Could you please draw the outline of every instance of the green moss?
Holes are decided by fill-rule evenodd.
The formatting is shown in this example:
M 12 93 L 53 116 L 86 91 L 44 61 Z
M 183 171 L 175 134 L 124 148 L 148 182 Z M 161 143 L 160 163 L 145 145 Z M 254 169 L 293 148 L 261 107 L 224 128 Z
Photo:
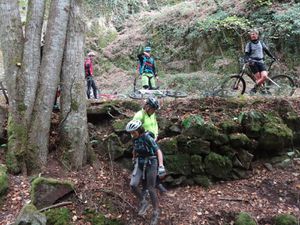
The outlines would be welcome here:
M 191 166 L 190 162 L 191 160 L 189 155 L 187 154 L 178 154 L 176 155 L 167 155 L 164 157 L 165 163 L 165 165 L 167 169 L 169 174 L 182 175 L 190 175 L 191 173 Z
M 8 152 L 6 154 L 6 165 L 8 169 L 8 171 L 14 174 L 16 174 L 20 173 L 21 170 L 18 163 L 16 156 L 14 152 L 10 150 L 8 150 Z
M 159 143 L 158 143 L 161 149 L 165 155 L 170 155 L 176 153 L 178 151 L 177 146 L 177 139 L 175 138 L 165 138 L 161 140 L 160 139 Z
M 206 172 L 211 175 L 215 177 L 224 179 L 228 178 L 230 171 L 231 173 L 232 168 L 232 164 L 231 160 L 227 157 L 226 156 L 222 156 L 213 152 L 211 152 L 204 160 Z
M 69 209 L 65 208 L 60 208 L 56 209 L 51 209 L 45 212 L 47 219 L 47 225 L 67 225 L 71 224 L 71 218 Z
M 202 175 L 196 175 L 198 176 L 194 176 L 193 179 L 196 184 L 201 185 L 201 186 L 206 188 L 210 187 L 212 183 L 211 183 L 210 179 L 206 176 Z
M 274 225 L 298 225 L 297 218 L 295 216 L 287 214 L 281 214 L 283 215 L 279 215 L 274 218 Z
M 199 125 L 203 125 L 205 122 L 201 115 L 192 115 L 188 117 L 182 121 L 182 125 L 186 128 L 190 128 L 192 126 Z
M 231 120 L 224 120 L 226 121 L 222 121 L 220 125 L 221 129 L 226 133 L 230 133 L 237 132 L 239 129 L 239 123 L 238 125 L 235 121 Z
M 6 193 L 6 192 L 8 188 L 8 180 L 7 169 L 4 165 L 0 164 L 0 196 L 1 196 Z
M 63 184 L 68 186 L 72 189 L 74 189 L 74 184 L 71 182 L 67 181 L 63 181 L 55 179 L 42 177 L 38 177 L 32 181 L 31 186 L 31 199 L 34 204 L 35 202 L 35 191 L 37 187 L 38 186 L 42 184 L 47 184 L 54 185 Z
M 125 118 L 127 119 L 119 120 L 114 120 L 112 124 L 114 131 L 117 132 L 125 131 L 126 124 L 132 119 Z
M 129 109 L 135 111 L 137 111 L 141 109 L 141 106 L 139 102 L 135 101 L 122 101 L 121 103 L 124 108 Z
M 197 155 L 193 155 L 192 154 L 191 159 L 192 172 L 196 174 L 203 174 L 204 172 L 204 164 L 201 156 Z
M 235 134 L 230 134 L 229 137 L 230 142 L 232 146 L 232 147 L 237 148 L 249 148 L 247 147 L 251 144 L 251 140 L 244 134 L 242 133 L 233 133 Z
M 254 219 L 247 213 L 243 212 L 239 213 L 236 219 L 234 224 L 237 225 L 256 225 L 256 223 Z
M 117 220 L 118 219 L 111 219 L 105 218 L 105 217 L 102 213 L 98 213 L 93 210 L 87 209 L 86 209 L 83 214 L 85 215 L 85 219 L 83 219 L 87 222 L 89 222 L 93 225 L 123 225 L 123 223 L 122 222 Z

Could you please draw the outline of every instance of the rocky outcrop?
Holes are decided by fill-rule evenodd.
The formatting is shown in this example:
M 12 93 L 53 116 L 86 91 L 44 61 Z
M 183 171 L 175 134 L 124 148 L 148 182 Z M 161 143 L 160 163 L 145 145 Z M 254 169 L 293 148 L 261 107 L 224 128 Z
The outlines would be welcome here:
M 31 204 L 28 204 L 23 207 L 14 224 L 15 225 L 25 225 L 23 224 L 30 225 L 46 225 L 47 223 L 47 219 L 45 215 L 39 212 L 35 206 Z
M 74 191 L 72 183 L 49 178 L 39 177 L 32 182 L 31 195 L 32 203 L 39 209 L 49 206 L 53 204 L 59 199 Z
M 168 175 L 164 181 L 170 185 L 191 184 L 199 184 L 206 186 L 216 180 L 227 180 L 244 178 L 248 177 L 251 166 L 253 160 L 263 157 L 284 159 L 282 163 L 277 160 L 276 165 L 286 164 L 288 158 L 295 157 L 296 154 L 290 154 L 294 147 L 293 143 L 300 143 L 296 137 L 299 132 L 299 126 L 294 126 L 293 122 L 300 121 L 299 117 L 295 115 L 282 118 L 279 114 L 273 113 L 266 114 L 253 110 L 241 113 L 237 119 L 224 121 L 216 125 L 211 122 L 205 122 L 203 118 L 199 115 L 193 115 L 186 117 L 183 121 L 171 119 L 168 122 L 165 118 L 162 123 L 164 128 L 161 132 L 162 136 L 158 143 L 164 154 L 164 163 L 167 169 Z M 124 130 L 124 124 L 128 121 L 127 117 L 124 121 L 120 120 L 114 122 L 114 126 L 115 133 L 108 136 L 104 142 L 104 147 L 110 154 L 112 158 L 121 162 L 128 168 L 130 163 L 126 158 L 130 159 L 131 155 L 131 144 L 129 135 Z M 176 126 L 176 132 L 169 131 Z

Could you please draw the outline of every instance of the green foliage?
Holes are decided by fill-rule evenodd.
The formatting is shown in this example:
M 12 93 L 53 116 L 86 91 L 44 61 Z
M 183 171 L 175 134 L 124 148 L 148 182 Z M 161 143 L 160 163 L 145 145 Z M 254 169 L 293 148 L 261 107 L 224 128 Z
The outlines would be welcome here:
M 189 127 L 199 124 L 197 125 L 203 125 L 205 122 L 203 118 L 199 115 L 192 115 L 182 121 L 182 125 L 186 128 L 190 128 Z
M 288 37 L 291 35 L 300 35 L 300 3 L 299 3 L 292 6 L 287 4 L 284 8 L 286 9 L 282 12 L 278 12 L 274 14 L 274 23 L 277 26 L 273 29 L 277 29 L 278 35 L 283 35 Z
M 254 219 L 247 213 L 243 212 L 240 212 L 242 213 L 238 213 L 240 214 L 238 215 L 234 224 L 237 225 L 256 225 L 256 223 Z
M 296 225 L 298 224 L 297 219 L 295 216 L 287 214 L 281 214 L 283 215 L 279 215 L 274 218 L 274 225 Z
M 71 218 L 69 209 L 65 208 L 60 208 L 56 209 L 51 209 L 45 212 L 47 219 L 47 225 L 67 225 L 71 224 Z

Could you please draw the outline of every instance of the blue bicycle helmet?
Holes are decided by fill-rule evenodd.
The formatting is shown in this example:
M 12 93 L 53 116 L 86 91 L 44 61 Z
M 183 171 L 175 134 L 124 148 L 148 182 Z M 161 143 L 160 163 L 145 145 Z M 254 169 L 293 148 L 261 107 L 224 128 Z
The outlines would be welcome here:
M 149 46 L 148 46 L 144 48 L 145 53 L 146 52 L 150 52 L 151 51 L 151 47 Z

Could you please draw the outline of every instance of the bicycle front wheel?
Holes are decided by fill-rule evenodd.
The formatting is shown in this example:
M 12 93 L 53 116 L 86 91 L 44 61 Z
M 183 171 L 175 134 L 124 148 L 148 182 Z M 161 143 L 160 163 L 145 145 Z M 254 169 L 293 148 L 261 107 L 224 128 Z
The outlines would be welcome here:
M 246 85 L 245 81 L 241 76 L 237 75 L 233 75 L 224 81 L 221 87 L 221 95 L 224 97 L 235 97 L 241 95 L 242 95 L 245 93 Z
M 278 75 L 271 78 L 269 79 L 271 80 L 267 80 L 266 85 L 267 92 L 274 96 L 291 96 L 294 94 L 295 90 L 296 89 L 295 84 L 292 78 L 286 75 Z

